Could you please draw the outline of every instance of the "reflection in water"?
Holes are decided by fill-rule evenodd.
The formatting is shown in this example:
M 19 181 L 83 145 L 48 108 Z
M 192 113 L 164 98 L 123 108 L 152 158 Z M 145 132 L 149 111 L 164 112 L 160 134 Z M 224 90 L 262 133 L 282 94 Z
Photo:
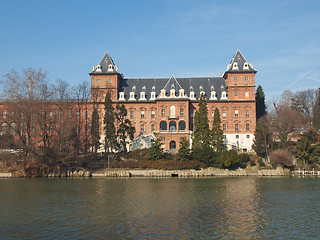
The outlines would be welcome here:
M 183 239 L 248 239 L 285 238 L 316 239 L 318 231 L 315 223 L 319 222 L 320 204 L 319 198 L 320 192 L 320 179 L 260 178 L 238 177 L 240 178 L 164 179 L 151 179 L 145 178 L 137 179 L 13 179 L 0 181 L 0 234 L 1 238 L 18 239 L 24 238 L 31 239 Z

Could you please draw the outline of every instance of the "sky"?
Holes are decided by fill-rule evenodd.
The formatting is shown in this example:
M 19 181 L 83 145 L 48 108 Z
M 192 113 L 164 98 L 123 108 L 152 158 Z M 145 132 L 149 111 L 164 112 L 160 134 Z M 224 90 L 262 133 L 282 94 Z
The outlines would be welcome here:
M 54 83 L 57 79 L 61 79 L 74 86 L 90 80 L 88 73 L 92 70 L 93 65 L 97 65 L 103 56 L 108 51 L 122 74 L 127 78 L 160 77 L 206 77 L 221 76 L 238 48 L 247 60 L 257 70 L 256 85 L 261 85 L 268 99 L 279 98 L 284 90 L 296 91 L 320 87 L 320 0 L 278 0 L 260 1 L 256 0 L 226 1 L 204 0 L 191 1 L 187 0 L 120 0 L 108 1 L 61 0 L 48 1 L 0 0 L 0 77 L 14 69 L 20 72 L 29 67 L 46 71 L 50 82 Z

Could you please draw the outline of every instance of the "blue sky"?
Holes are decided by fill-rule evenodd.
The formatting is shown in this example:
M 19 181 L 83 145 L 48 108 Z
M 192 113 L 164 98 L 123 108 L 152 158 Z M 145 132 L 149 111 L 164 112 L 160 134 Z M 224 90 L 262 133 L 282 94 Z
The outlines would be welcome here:
M 45 1 L 18 1 L 14 0 L 6 1 L 1 0 L 0 27 L 1 31 L 0 44 L 0 76 L 6 74 L 13 68 L 19 71 L 30 66 L 37 69 L 40 67 L 47 72 L 51 82 L 60 79 L 67 81 L 72 86 L 90 80 L 89 73 L 104 55 L 107 50 L 125 77 L 167 77 L 220 76 L 238 48 L 258 72 L 256 76 L 256 85 L 262 85 L 268 99 L 280 96 L 283 90 L 288 89 L 294 91 L 320 87 L 320 1 L 275 0 L 265 1 L 226 1 L 202 0 L 194 1 L 154 0 L 80 1 L 65 0 Z

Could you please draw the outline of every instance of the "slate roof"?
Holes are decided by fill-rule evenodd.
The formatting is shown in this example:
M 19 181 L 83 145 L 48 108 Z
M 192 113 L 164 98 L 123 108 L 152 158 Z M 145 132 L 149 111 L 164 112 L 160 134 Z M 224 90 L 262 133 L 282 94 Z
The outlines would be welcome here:
M 105 74 L 118 72 L 115 69 L 115 65 L 109 53 L 107 51 L 106 53 L 101 60 L 97 66 L 94 66 L 94 70 L 88 74 L 94 74 Z M 111 64 L 113 67 L 113 71 L 108 71 L 108 66 Z M 97 67 L 99 64 L 101 68 L 101 71 L 98 70 Z
M 170 89 L 174 88 L 177 97 L 179 93 L 179 89 L 184 89 L 187 97 L 190 97 L 190 92 L 192 88 L 195 93 L 195 98 L 199 99 L 201 91 L 205 91 L 206 99 L 209 100 L 211 93 L 212 88 L 216 92 L 216 96 L 219 100 L 221 97 L 221 85 L 225 91 L 226 87 L 226 82 L 224 78 L 220 77 L 203 77 L 181 78 L 174 78 L 173 76 L 169 78 L 133 78 L 123 79 L 120 84 L 119 88 L 119 92 L 124 92 L 124 99 L 128 100 L 131 91 L 135 91 L 135 97 L 138 101 L 140 97 L 140 93 L 145 86 L 145 96 L 148 101 L 151 96 L 151 92 L 155 90 L 157 98 L 159 96 L 162 89 L 166 89 L 166 96 L 169 97 Z
M 249 64 L 248 62 L 242 54 L 239 49 L 238 49 L 235 54 L 231 60 L 230 65 L 229 63 L 228 68 L 226 72 L 255 72 L 257 71 L 253 68 L 252 64 Z M 238 69 L 234 68 L 233 67 L 234 63 L 237 63 Z M 244 64 L 246 63 L 248 64 L 248 68 L 246 69 L 244 69 Z

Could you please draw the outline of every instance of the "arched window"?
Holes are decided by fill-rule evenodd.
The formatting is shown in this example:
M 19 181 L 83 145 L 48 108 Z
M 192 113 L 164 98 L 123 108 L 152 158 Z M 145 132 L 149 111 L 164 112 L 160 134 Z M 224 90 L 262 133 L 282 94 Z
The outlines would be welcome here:
M 170 121 L 169 126 L 169 130 L 172 131 L 176 131 L 176 122 L 174 121 Z
M 4 123 L 0 126 L 3 128 L 1 130 L 1 134 L 6 134 L 7 132 L 7 123 Z
M 11 135 L 15 135 L 15 131 L 16 125 L 15 123 L 11 123 L 10 128 L 10 133 Z
M 186 130 L 186 126 L 185 121 L 180 121 L 179 124 L 179 131 L 185 131 Z
M 176 142 L 175 141 L 171 141 L 170 144 L 170 150 L 176 149 Z
M 160 131 L 167 131 L 167 125 L 166 121 L 161 121 L 160 124 Z
M 175 107 L 176 106 L 172 105 L 170 107 L 170 118 L 175 118 Z

